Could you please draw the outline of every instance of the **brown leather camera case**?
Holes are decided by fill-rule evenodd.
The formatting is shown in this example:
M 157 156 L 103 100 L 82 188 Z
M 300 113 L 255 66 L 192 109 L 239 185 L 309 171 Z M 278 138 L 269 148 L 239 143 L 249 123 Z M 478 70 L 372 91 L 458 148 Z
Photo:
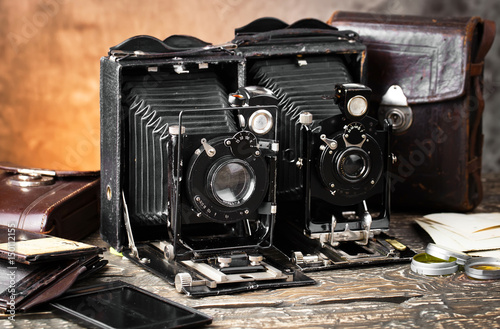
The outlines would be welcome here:
M 89 234 L 97 230 L 99 226 L 99 187 L 100 183 L 98 172 L 66 172 L 23 168 L 2 163 L 0 169 L 6 171 L 0 174 L 0 225 L 13 225 L 17 228 L 33 232 L 44 233 L 72 240 L 80 240 Z
M 381 105 L 383 96 L 393 84 L 401 87 L 412 115 L 403 119 L 409 127 L 394 131 L 392 149 L 397 158 L 392 176 L 393 206 L 419 209 L 447 211 L 468 211 L 477 206 L 482 198 L 481 171 L 481 160 L 483 139 L 482 130 L 482 115 L 484 107 L 483 90 L 483 74 L 484 58 L 492 44 L 495 33 L 495 23 L 478 17 L 460 18 L 439 18 L 344 12 L 335 12 L 327 23 L 339 28 L 357 31 L 367 48 L 367 84 L 373 91 L 374 108 L 380 113 L 382 109 L 393 106 L 390 100 Z

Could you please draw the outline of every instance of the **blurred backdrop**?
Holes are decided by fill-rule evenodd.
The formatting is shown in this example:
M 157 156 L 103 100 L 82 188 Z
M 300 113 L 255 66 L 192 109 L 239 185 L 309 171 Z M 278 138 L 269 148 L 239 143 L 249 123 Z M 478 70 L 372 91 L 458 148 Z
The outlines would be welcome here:
M 495 20 L 500 12 L 500 1 L 478 0 L 373 0 L 369 2 L 361 0 L 295 0 L 281 1 L 259 0 L 148 0 L 103 1 L 99 0 L 0 0 L 0 96 L 0 161 L 8 161 L 28 166 L 58 169 L 99 170 L 99 58 L 107 54 L 108 48 L 134 35 L 145 34 L 163 39 L 172 34 L 191 35 L 212 43 L 222 43 L 232 39 L 234 28 L 242 26 L 259 17 L 272 16 L 289 23 L 308 17 L 326 21 L 335 10 L 347 10 L 380 13 L 443 16 L 466 16 L 477 15 L 483 18 Z M 500 49 L 498 37 L 487 57 L 484 80 L 486 104 L 484 117 L 485 141 L 483 164 L 483 172 L 500 172 L 500 94 L 499 60 Z

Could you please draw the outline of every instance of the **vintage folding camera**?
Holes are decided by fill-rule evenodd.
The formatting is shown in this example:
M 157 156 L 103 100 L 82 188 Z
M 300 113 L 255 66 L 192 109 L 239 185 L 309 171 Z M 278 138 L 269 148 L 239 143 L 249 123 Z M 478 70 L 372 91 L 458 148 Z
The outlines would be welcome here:
M 214 47 L 192 37 L 175 36 L 162 41 L 151 37 L 139 36 L 130 39 L 111 49 L 109 55 L 101 60 L 102 201 L 101 232 L 103 239 L 133 261 L 175 284 L 177 290 L 193 296 L 211 295 L 264 288 L 310 284 L 315 283 L 299 271 L 273 244 L 276 216 L 276 181 L 279 144 L 277 133 L 277 99 L 268 88 L 241 85 L 240 72 L 245 60 L 222 47 Z
M 389 122 L 380 125 L 377 120 L 367 115 L 371 90 L 363 85 L 365 47 L 358 40 L 357 34 L 351 31 L 341 31 L 317 20 L 305 19 L 290 25 L 272 18 L 262 18 L 236 30 L 236 38 L 232 41 L 238 45 L 237 53 L 246 58 L 246 83 L 270 89 L 279 99 L 279 117 L 280 127 L 278 137 L 280 144 L 278 172 L 278 230 L 287 234 L 280 234 L 277 243 L 304 270 L 328 269 L 337 267 L 381 262 L 406 261 L 414 253 L 384 234 L 389 228 L 390 207 L 388 170 L 392 159 L 389 144 L 391 129 Z

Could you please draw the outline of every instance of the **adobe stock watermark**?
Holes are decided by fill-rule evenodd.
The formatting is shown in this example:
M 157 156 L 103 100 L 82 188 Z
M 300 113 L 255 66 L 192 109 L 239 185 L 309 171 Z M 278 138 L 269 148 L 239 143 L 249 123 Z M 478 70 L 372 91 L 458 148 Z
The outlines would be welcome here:
M 15 322 L 16 308 L 16 299 L 17 295 L 16 286 L 16 277 L 17 267 L 15 262 L 16 240 L 16 223 L 12 222 L 8 224 L 7 233 L 7 241 L 8 255 L 7 257 L 8 265 L 7 269 L 8 273 L 8 279 L 9 285 L 7 289 L 8 297 L 6 304 L 6 312 L 8 315 L 8 319 Z
M 9 119 L 11 111 L 9 107 L 7 107 L 1 110 L 0 111 L 0 138 L 5 138 L 6 141 L 9 136 L 9 129 L 6 129 L 12 125 L 12 123 Z
M 100 147 L 100 132 L 98 128 L 90 127 L 82 129 L 79 135 L 79 139 L 76 144 L 66 146 L 63 153 L 64 154 L 63 163 L 57 161 L 53 163 L 54 168 L 77 168 L 81 166 L 89 157 L 92 157 L 95 152 L 99 153 Z
M 385 1 L 382 6 L 373 8 L 369 11 L 374 19 L 381 23 L 389 23 L 392 19 L 391 15 L 400 14 L 403 8 L 400 0 L 391 0 L 389 1 Z
M 243 3 L 243 0 L 215 0 L 213 4 L 217 11 L 217 13 L 220 19 L 228 18 L 227 17 L 228 13 L 232 10 L 237 8 L 239 5 Z
M 396 184 L 403 183 L 416 172 L 417 168 L 425 164 L 436 152 L 439 144 L 445 143 L 449 138 L 449 132 L 458 130 L 472 115 L 477 114 L 478 109 L 481 104 L 478 98 L 471 96 L 469 99 L 468 108 L 463 108 L 460 103 L 450 106 L 450 110 L 444 110 L 440 111 L 435 120 L 443 125 L 449 126 L 448 133 L 443 130 L 438 123 L 429 128 L 429 133 L 427 138 L 423 139 L 414 138 L 412 146 L 406 156 L 398 155 L 397 159 L 398 163 L 397 168 L 397 172 L 390 172 L 391 184 L 391 191 L 394 192 Z
M 24 17 L 20 20 L 22 24 L 20 29 L 16 31 L 11 31 L 7 34 L 7 38 L 13 49 L 17 50 L 35 37 L 60 11 L 62 5 L 69 0 L 42 0 L 41 2 L 35 3 L 39 9 L 29 17 Z

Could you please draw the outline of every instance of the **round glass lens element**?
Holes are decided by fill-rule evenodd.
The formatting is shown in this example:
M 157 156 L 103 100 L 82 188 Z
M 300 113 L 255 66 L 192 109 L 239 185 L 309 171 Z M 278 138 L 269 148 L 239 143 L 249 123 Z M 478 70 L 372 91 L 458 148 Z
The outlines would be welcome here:
M 218 202 L 225 206 L 233 207 L 241 205 L 248 200 L 254 191 L 255 187 L 255 176 L 250 166 L 243 161 L 234 159 L 221 163 L 215 170 L 211 179 L 211 188 L 214 196 Z
M 370 162 L 368 154 L 364 150 L 357 148 L 349 148 L 340 154 L 337 164 L 337 170 L 341 177 L 346 180 L 350 182 L 357 182 L 363 179 L 367 175 L 370 170 Z
M 270 112 L 266 110 L 258 110 L 251 115 L 249 121 L 249 126 L 250 128 L 254 133 L 262 135 L 267 133 L 272 129 L 273 125 L 273 118 Z
M 343 167 L 345 176 L 355 179 L 361 176 L 362 175 L 366 165 L 365 162 L 364 158 L 362 157 L 358 154 L 351 154 L 346 156 L 343 160 Z
M 347 107 L 349 114 L 355 117 L 359 117 L 365 115 L 367 111 L 368 107 L 368 103 L 365 97 L 359 95 L 350 99 L 347 105 Z

